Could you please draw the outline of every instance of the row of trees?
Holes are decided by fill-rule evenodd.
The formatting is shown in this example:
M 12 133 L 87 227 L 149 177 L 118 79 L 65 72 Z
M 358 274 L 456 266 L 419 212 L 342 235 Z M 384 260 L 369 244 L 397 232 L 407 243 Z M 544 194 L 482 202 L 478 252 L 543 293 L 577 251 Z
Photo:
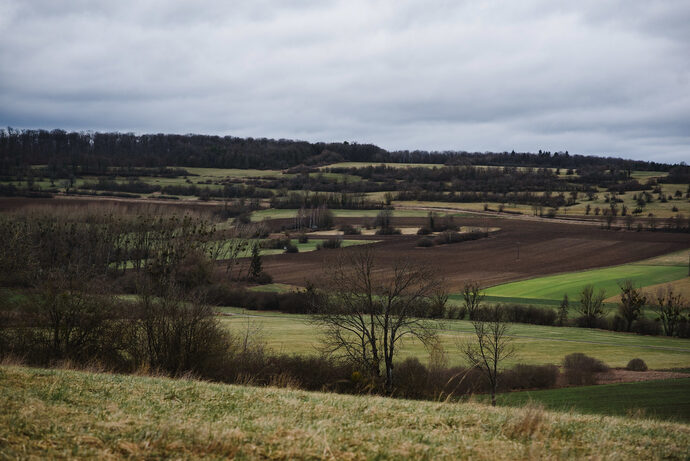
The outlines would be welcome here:
M 619 284 L 620 290 L 620 298 L 616 314 L 613 320 L 614 329 L 631 332 L 636 322 L 644 320 L 644 309 L 649 308 L 656 316 L 656 320 L 660 323 L 664 335 L 669 336 L 679 335 L 681 326 L 687 329 L 688 315 L 690 311 L 690 307 L 680 293 L 675 292 L 672 286 L 658 289 L 655 294 L 645 294 L 628 279 Z M 581 315 L 577 320 L 578 325 L 589 328 L 598 328 L 606 325 L 602 322 L 607 313 L 604 302 L 607 296 L 603 289 L 596 291 L 592 285 L 586 285 L 581 291 L 578 302 L 572 307 Z M 564 324 L 567 319 L 570 303 L 566 294 L 559 308 L 559 322 Z M 681 335 L 685 336 L 688 333 L 684 331 Z
M 62 130 L 19 130 L 8 128 L 0 131 L 0 175 L 10 175 L 27 165 L 47 165 L 55 178 L 81 174 L 105 174 L 109 167 L 139 167 L 184 166 L 230 168 L 287 168 L 302 164 L 324 164 L 342 161 L 428 163 L 459 165 L 492 165 L 546 167 L 576 169 L 595 167 L 608 171 L 624 171 L 629 175 L 632 170 L 668 171 L 670 165 L 608 157 L 572 155 L 567 152 L 518 153 L 514 152 L 490 153 L 407 151 L 388 152 L 374 145 L 344 142 L 340 143 L 311 143 L 303 141 L 245 138 L 198 135 L 153 134 L 137 135 L 131 133 L 69 132 Z

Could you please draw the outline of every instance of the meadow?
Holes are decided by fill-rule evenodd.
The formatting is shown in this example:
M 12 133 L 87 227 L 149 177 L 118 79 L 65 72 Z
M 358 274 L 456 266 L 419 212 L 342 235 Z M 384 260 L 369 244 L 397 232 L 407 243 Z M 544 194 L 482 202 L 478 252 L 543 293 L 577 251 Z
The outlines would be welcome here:
M 504 365 L 509 366 L 519 363 L 534 364 L 559 364 L 565 355 L 576 352 L 581 352 L 599 359 L 613 367 L 624 367 L 632 358 L 641 357 L 651 369 L 685 368 L 690 366 L 690 340 L 657 336 L 648 336 L 591 329 L 568 327 L 555 327 L 521 324 L 511 324 L 509 333 L 517 350 L 516 356 L 506 361 Z M 235 308 L 221 308 L 222 322 L 230 331 L 240 334 L 248 328 L 258 328 L 267 346 L 275 352 L 291 354 L 319 354 L 320 334 L 318 328 L 310 322 L 309 317 L 300 315 L 252 311 Z M 473 340 L 474 336 L 472 323 L 464 320 L 446 320 L 436 323 L 441 344 L 445 348 L 450 365 L 464 365 L 464 359 L 459 348 L 463 341 Z M 416 357 L 425 364 L 428 360 L 428 352 L 422 344 L 412 339 L 403 342 L 399 357 Z
M 486 289 L 487 301 L 499 302 L 538 303 L 557 305 L 566 293 L 570 301 L 574 301 L 578 299 L 583 287 L 590 284 L 597 290 L 603 289 L 609 298 L 616 295 L 620 292 L 619 284 L 625 280 L 630 280 L 638 287 L 646 287 L 652 285 L 661 285 L 688 277 L 688 265 L 664 265 L 637 263 L 632 263 L 618 266 L 535 278 L 493 286 Z
M 27 458 L 112 459 L 126 458 L 239 459 L 452 459 L 467 458 L 488 460 L 590 458 L 683 459 L 690 444 L 689 425 L 644 419 L 580 415 L 576 412 L 556 413 L 533 406 L 523 408 L 491 407 L 477 403 L 440 403 L 402 400 L 368 396 L 352 396 L 281 389 L 215 384 L 191 380 L 103 374 L 64 370 L 32 369 L 4 365 L 0 369 L 0 457 L 7 459 Z
M 664 380 L 574 387 L 555 389 L 503 393 L 498 396 L 498 405 L 521 407 L 530 402 L 539 404 L 551 410 L 568 412 L 575 411 L 588 414 L 600 414 L 626 416 L 640 416 L 658 419 L 675 420 L 690 424 L 690 379 L 672 379 Z

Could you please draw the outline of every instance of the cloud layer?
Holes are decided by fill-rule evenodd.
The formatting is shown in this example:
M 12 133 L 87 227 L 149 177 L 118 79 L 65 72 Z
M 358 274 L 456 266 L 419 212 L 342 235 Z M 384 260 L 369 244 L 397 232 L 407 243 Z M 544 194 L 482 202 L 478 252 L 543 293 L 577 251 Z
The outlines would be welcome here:
M 150 132 L 206 133 L 328 141 L 372 142 L 388 149 L 467 150 L 568 150 L 572 153 L 621 155 L 625 157 L 676 162 L 690 159 L 690 4 L 686 1 L 586 1 L 562 3 L 535 0 L 518 2 L 398 1 L 82 1 L 42 1 L 0 0 L 0 123 L 10 126 Z

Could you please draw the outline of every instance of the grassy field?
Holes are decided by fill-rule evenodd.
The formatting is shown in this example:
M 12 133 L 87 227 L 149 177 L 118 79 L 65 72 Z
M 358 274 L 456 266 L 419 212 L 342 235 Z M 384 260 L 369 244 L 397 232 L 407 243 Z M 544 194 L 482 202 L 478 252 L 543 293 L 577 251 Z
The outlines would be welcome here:
M 569 411 L 574 410 L 580 413 L 628 416 L 633 415 L 640 415 L 652 418 L 681 421 L 690 424 L 690 378 L 665 380 L 578 387 L 533 391 L 526 391 L 507 393 L 498 396 L 498 405 L 523 406 L 529 402 L 536 402 L 549 409 L 560 411 Z
M 533 407 L 523 408 L 491 407 L 477 403 L 440 403 L 399 400 L 376 397 L 313 393 L 283 389 L 234 386 L 193 381 L 2 366 L 0 370 L 0 457 L 4 459 L 121 459 L 202 458 L 225 459 L 484 459 L 491 460 L 514 459 L 612 458 L 621 459 L 681 459 L 686 457 L 690 439 L 689 425 L 642 419 L 629 419 L 552 412 Z
M 513 324 L 509 330 L 519 354 L 505 363 L 510 366 L 517 363 L 540 364 L 558 364 L 566 354 L 581 352 L 595 357 L 614 367 L 624 367 L 631 358 L 641 357 L 651 369 L 683 368 L 690 366 L 690 340 L 657 336 L 646 336 L 590 329 L 551 327 L 521 324 Z M 222 317 L 223 324 L 232 331 L 239 332 L 247 328 L 248 322 L 261 327 L 265 341 L 272 350 L 283 353 L 317 354 L 320 343 L 319 331 L 306 316 L 268 312 L 261 312 L 232 308 L 222 308 L 226 314 L 236 314 Z M 450 365 L 459 365 L 464 363 L 458 347 L 461 342 L 473 338 L 473 327 L 470 321 L 449 320 L 436 325 L 439 330 L 439 337 L 448 354 Z M 428 361 L 428 352 L 418 341 L 409 340 L 404 342 L 400 352 L 402 358 L 412 356 L 418 357 L 422 362 Z
M 252 221 L 259 221 L 265 219 L 281 219 L 294 218 L 299 210 L 293 209 L 264 209 L 252 213 L 251 217 Z M 349 210 L 345 209 L 341 210 L 337 209 L 332 211 L 334 217 L 353 218 L 375 218 L 380 211 L 376 209 L 362 210 Z M 427 215 L 428 211 L 418 210 L 393 210 L 393 217 L 423 217 Z
M 635 285 L 641 287 L 684 279 L 688 274 L 688 266 L 632 263 L 613 267 L 541 277 L 498 285 L 487 289 L 485 294 L 493 301 L 515 302 L 534 303 L 534 300 L 549 300 L 553 303 L 558 303 L 566 293 L 571 301 L 577 300 L 583 287 L 588 284 L 592 284 L 596 290 L 604 289 L 608 296 L 614 296 L 620 292 L 617 284 L 629 278 Z
M 324 239 L 311 239 L 305 243 L 301 243 L 296 239 L 292 239 L 291 243 L 297 247 L 299 253 L 315 251 L 317 249 L 317 245 L 323 243 Z M 344 247 L 375 243 L 378 241 L 372 240 L 349 240 L 345 239 L 341 241 L 341 246 Z M 263 256 L 285 254 L 285 249 L 274 249 L 262 248 L 259 253 Z M 245 251 L 237 257 L 251 257 L 251 245 Z

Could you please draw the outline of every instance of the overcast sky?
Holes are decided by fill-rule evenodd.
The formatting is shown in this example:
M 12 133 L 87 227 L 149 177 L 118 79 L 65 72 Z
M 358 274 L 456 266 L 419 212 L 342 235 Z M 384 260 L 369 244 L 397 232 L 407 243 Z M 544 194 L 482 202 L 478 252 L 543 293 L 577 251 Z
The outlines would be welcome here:
M 388 149 L 503 151 L 568 150 L 572 153 L 601 154 L 671 162 L 690 161 L 690 1 L 648 1 L 514 1 L 267 1 L 127 1 L 0 0 L 0 125 L 27 128 L 212 134 L 328 141 L 371 142 Z

